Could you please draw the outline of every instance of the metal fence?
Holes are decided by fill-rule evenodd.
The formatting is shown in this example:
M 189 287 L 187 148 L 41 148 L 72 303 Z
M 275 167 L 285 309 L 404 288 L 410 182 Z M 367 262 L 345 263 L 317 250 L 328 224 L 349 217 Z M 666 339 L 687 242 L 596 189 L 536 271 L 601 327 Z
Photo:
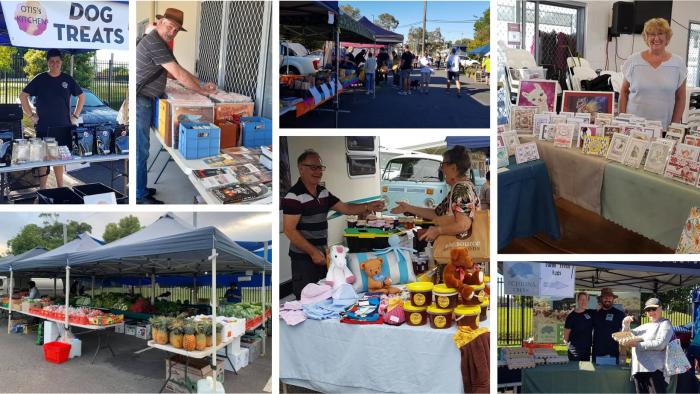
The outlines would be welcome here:
M 164 298 L 170 301 L 186 301 L 192 304 L 203 303 L 209 303 L 211 296 L 211 286 L 199 286 L 196 290 L 196 295 L 193 287 L 162 287 L 156 284 L 155 291 L 156 297 L 164 293 L 169 292 L 170 296 Z M 255 303 L 261 303 L 263 300 L 263 291 L 262 287 L 241 287 L 242 302 Z M 131 287 L 126 285 L 119 287 L 95 287 L 95 294 L 99 294 L 112 292 L 119 293 L 129 293 Z M 151 285 L 145 285 L 143 286 L 135 286 L 134 292 L 140 294 L 146 299 L 150 299 L 152 292 Z M 272 299 L 272 290 L 271 286 L 266 286 L 265 291 L 265 305 L 271 305 Z M 220 299 L 224 298 L 228 287 L 217 287 L 217 298 Z M 90 291 L 86 289 L 86 294 L 90 296 Z
M 521 296 L 505 294 L 503 278 L 499 278 L 497 284 L 497 324 L 498 346 L 505 346 L 520 345 L 526 340 L 534 337 L 533 324 L 533 297 L 529 296 Z M 686 310 L 679 311 L 669 310 L 664 312 L 664 317 L 671 321 L 673 326 L 681 326 L 690 323 L 692 319 L 692 307 L 689 303 Z M 648 318 L 642 315 L 641 320 L 642 324 L 648 322 Z
M 108 104 L 111 108 L 118 110 L 128 94 L 128 88 L 129 66 L 128 62 L 116 62 L 109 60 L 98 60 L 93 57 L 92 67 L 94 78 L 92 78 L 88 86 L 81 86 L 90 90 L 97 96 Z M 17 52 L 10 60 L 8 71 L 0 71 L 0 103 L 7 104 L 19 103 L 19 94 L 29 81 L 24 70 L 27 63 L 24 58 L 23 53 Z

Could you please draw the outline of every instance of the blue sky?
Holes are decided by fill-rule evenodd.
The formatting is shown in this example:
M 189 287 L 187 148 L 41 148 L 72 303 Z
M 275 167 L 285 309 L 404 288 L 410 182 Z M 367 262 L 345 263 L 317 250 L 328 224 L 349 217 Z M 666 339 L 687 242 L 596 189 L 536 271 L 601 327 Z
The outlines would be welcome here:
M 473 22 L 465 23 L 450 23 L 430 22 L 430 20 L 457 21 L 475 20 L 482 16 L 484 11 L 489 8 L 489 2 L 479 1 L 427 1 L 427 17 L 426 30 L 431 31 L 440 26 L 443 37 L 450 41 L 454 41 L 461 38 L 473 38 Z M 423 1 L 340 1 L 339 5 L 349 4 L 360 10 L 361 14 L 371 21 L 383 13 L 392 14 L 400 23 L 396 31 L 406 37 L 411 26 L 422 27 L 423 9 Z

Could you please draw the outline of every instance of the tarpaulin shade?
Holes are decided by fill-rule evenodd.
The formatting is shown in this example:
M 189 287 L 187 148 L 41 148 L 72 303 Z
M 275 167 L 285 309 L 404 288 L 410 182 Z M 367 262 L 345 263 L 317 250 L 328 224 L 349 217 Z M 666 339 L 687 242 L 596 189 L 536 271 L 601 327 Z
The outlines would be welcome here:
M 0 259 L 0 273 L 9 272 L 10 268 L 13 267 L 13 263 L 16 261 L 29 258 L 46 253 L 47 249 L 41 247 L 37 247 L 18 255 L 10 255 Z
M 449 149 L 456 145 L 461 145 L 471 149 L 488 148 L 490 145 L 490 138 L 487 136 L 474 136 L 470 137 L 460 136 L 454 137 L 446 137 L 446 144 L 448 149 Z
M 377 43 L 388 44 L 398 44 L 403 42 L 403 35 L 398 33 L 393 32 L 385 29 L 373 23 L 363 16 L 358 22 L 372 32 L 374 36 Z
M 475 54 L 477 55 L 484 56 L 485 54 L 490 52 L 490 44 L 486 44 L 486 45 L 476 48 L 468 52 L 471 54 Z
M 157 285 L 164 287 L 190 287 L 195 285 L 195 277 L 197 286 L 211 286 L 211 275 L 199 275 L 197 276 L 156 276 L 155 280 Z M 239 274 L 221 275 L 217 275 L 217 287 L 229 287 L 231 283 L 236 283 L 241 287 L 262 287 L 262 275 L 258 272 L 249 276 L 249 281 L 247 275 Z M 150 278 L 142 277 L 119 277 L 117 278 L 105 278 L 101 280 L 102 286 L 108 287 L 125 285 L 130 286 L 145 286 L 150 285 Z M 271 286 L 271 275 L 265 275 L 265 286 Z M 241 282 L 241 276 L 247 279 Z
M 75 239 L 45 253 L 31 257 L 27 257 L 16 260 L 13 264 L 13 270 L 17 271 L 28 270 L 43 267 L 65 267 L 68 262 L 69 256 L 75 253 L 85 251 L 90 251 L 100 247 L 105 243 L 96 239 L 88 233 L 83 233 L 78 235 Z
M 341 14 L 339 19 L 340 37 L 340 41 L 351 41 L 363 43 L 366 42 L 375 42 L 375 37 L 371 30 L 366 27 L 345 14 Z

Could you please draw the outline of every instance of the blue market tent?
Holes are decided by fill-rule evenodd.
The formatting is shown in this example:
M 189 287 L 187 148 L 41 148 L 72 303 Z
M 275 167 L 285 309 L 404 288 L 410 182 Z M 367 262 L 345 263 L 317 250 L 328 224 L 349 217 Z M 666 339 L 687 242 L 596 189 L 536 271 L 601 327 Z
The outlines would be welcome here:
M 462 145 L 470 149 L 474 149 L 487 148 L 490 146 L 490 137 L 486 136 L 472 136 L 468 137 L 462 136 L 458 136 L 454 137 L 446 137 L 446 144 L 448 149 L 449 149 L 456 145 Z
M 49 250 L 41 247 L 37 247 L 18 255 L 10 255 L 0 259 L 0 273 L 10 272 L 8 271 L 14 267 L 14 262 L 40 255 L 45 253 Z
M 490 52 L 490 44 L 487 44 L 469 51 L 470 54 L 476 54 L 474 55 L 484 56 L 485 54 Z
M 398 33 L 393 32 L 376 25 L 363 16 L 358 22 L 362 25 L 368 29 L 374 34 L 376 44 L 399 44 L 403 42 L 403 35 Z

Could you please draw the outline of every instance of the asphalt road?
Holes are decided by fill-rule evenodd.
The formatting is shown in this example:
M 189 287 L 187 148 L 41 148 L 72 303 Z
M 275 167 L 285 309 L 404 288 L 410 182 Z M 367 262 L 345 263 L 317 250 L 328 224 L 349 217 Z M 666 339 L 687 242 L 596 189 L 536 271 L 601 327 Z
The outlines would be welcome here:
M 462 75 L 462 96 L 458 97 L 453 83 L 448 93 L 446 89 L 446 70 L 437 70 L 432 76 L 428 95 L 423 95 L 414 90 L 410 96 L 398 96 L 398 90 L 391 87 L 391 79 L 389 86 L 377 86 L 376 97 L 366 95 L 364 88 L 341 94 L 340 99 L 340 108 L 351 112 L 339 114 L 339 128 L 488 128 L 490 115 L 489 87 L 482 83 L 466 82 L 466 76 Z M 335 128 L 335 112 L 316 110 L 297 118 L 293 111 L 281 116 L 280 122 L 281 128 Z M 413 70 L 411 79 L 418 80 L 420 76 L 418 70 Z M 334 105 L 331 101 L 320 107 L 324 109 L 333 109 Z

